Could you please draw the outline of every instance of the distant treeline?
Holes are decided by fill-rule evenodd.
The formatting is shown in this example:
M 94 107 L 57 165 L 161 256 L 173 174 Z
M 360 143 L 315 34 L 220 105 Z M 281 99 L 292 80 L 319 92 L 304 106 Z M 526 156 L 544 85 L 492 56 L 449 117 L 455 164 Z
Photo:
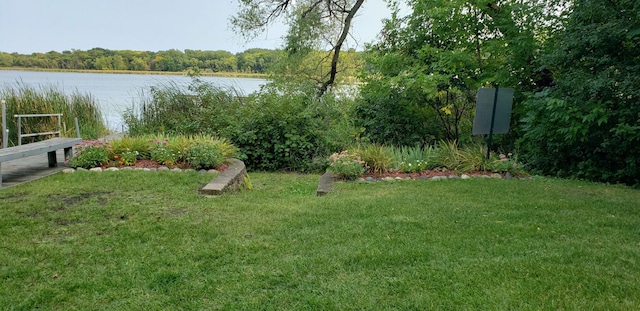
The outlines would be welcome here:
M 42 68 L 47 69 L 76 70 L 117 70 L 178 72 L 197 69 L 203 72 L 231 72 L 264 74 L 274 64 L 282 50 L 250 49 L 236 54 L 226 51 L 185 50 L 184 52 L 174 49 L 156 52 L 124 50 L 111 50 L 100 48 L 94 48 L 86 51 L 80 50 L 73 50 L 60 52 L 52 51 L 45 53 L 33 53 L 29 55 L 14 53 L 0 52 L 0 67 Z

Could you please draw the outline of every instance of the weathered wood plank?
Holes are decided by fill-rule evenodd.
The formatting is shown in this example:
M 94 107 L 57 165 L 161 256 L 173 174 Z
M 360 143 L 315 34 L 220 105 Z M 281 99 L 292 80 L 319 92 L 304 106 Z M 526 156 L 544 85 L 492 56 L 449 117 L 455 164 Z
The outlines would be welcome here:
M 82 138 L 54 138 L 46 140 L 28 144 L 0 149 L 0 164 L 7 161 L 21 159 L 27 157 L 44 153 L 48 153 L 48 161 L 49 167 L 57 167 L 56 150 L 64 149 L 65 157 L 71 155 L 72 146 L 82 141 Z M 2 183 L 1 166 L 0 167 L 0 187 L 2 187 Z
M 53 138 L 47 140 L 23 145 L 0 149 L 0 163 L 2 162 L 19 159 L 39 154 L 53 152 L 60 149 L 70 150 L 73 145 L 82 141 L 82 138 Z

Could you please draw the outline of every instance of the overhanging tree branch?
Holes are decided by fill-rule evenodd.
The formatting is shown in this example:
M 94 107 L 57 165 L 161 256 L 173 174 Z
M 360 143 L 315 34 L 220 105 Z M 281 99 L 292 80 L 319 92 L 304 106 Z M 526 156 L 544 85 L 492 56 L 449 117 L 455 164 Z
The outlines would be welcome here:
M 344 22 L 342 29 L 342 32 L 336 44 L 333 49 L 333 56 L 331 64 L 330 76 L 328 80 L 323 83 L 320 87 L 318 93 L 319 96 L 323 95 L 334 82 L 338 71 L 337 65 L 338 67 L 339 56 L 342 46 L 347 37 L 348 36 L 352 21 L 356 13 L 361 6 L 364 2 L 364 0 L 357 0 L 351 10 L 349 10 Z
M 338 76 L 341 51 L 349 35 L 354 17 L 366 0 L 238 0 L 240 10 L 238 14 L 230 19 L 236 33 L 250 40 L 254 38 L 257 34 L 266 30 L 268 26 L 283 17 L 290 27 L 287 37 L 286 51 L 300 61 L 309 53 L 323 46 L 328 48 L 327 57 L 331 59 L 328 74 L 322 73 L 318 76 L 320 80 L 318 84 L 318 96 L 322 96 L 335 83 L 337 74 Z

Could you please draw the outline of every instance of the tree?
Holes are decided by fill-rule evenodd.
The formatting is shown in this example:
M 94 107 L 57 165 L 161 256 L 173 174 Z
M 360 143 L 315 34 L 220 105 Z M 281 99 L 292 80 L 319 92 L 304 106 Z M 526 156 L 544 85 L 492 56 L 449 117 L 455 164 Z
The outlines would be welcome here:
M 547 22 L 541 20 L 553 5 L 547 0 L 528 1 L 516 0 L 491 1 L 485 0 L 406 0 L 406 6 L 412 10 L 407 16 L 401 16 L 397 7 L 391 19 L 387 21 L 381 35 L 382 41 L 369 47 L 366 69 L 363 78 L 365 82 L 361 89 L 364 100 L 358 110 L 363 124 L 374 140 L 384 140 L 390 137 L 374 133 L 385 133 L 395 126 L 397 130 L 420 129 L 413 132 L 395 133 L 402 141 L 391 140 L 398 145 L 419 141 L 426 143 L 434 139 L 459 140 L 470 135 L 476 94 L 479 87 L 499 85 L 517 88 L 519 95 L 524 90 L 535 88 L 537 71 L 537 51 L 544 42 L 543 33 L 556 22 L 551 19 Z M 381 122 L 387 113 L 409 117 L 396 123 Z
M 339 72 L 338 66 L 342 49 L 351 29 L 351 24 L 356 14 L 366 0 L 239 0 L 240 9 L 238 14 L 231 18 L 231 22 L 235 27 L 235 31 L 247 39 L 253 39 L 258 34 L 266 30 L 270 24 L 281 19 L 287 19 L 289 29 L 286 39 L 285 51 L 292 60 L 291 64 L 302 63 L 298 60 L 304 59 L 310 52 L 327 45 L 330 51 L 328 57 L 331 61 L 327 72 L 321 72 L 318 78 L 318 96 L 323 95 L 334 83 Z
M 633 0 L 576 0 L 573 6 L 564 30 L 555 40 L 543 59 L 543 65 L 552 69 L 554 84 L 531 96 L 527 103 L 527 113 L 524 123 L 525 133 L 520 142 L 530 166 L 540 173 L 615 183 L 619 182 L 640 186 L 640 103 L 640 14 L 640 2 Z
M 11 67 L 13 64 L 13 57 L 11 54 L 4 52 L 0 52 L 0 67 Z

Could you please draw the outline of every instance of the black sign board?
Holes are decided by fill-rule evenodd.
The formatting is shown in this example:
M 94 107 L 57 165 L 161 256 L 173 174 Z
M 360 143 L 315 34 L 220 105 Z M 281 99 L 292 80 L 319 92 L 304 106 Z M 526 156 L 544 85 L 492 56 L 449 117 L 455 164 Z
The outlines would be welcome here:
M 498 88 L 497 86 L 494 88 L 480 88 L 477 95 L 477 103 L 472 134 L 476 135 L 489 134 L 487 145 L 487 159 L 489 159 L 493 134 L 503 134 L 508 133 L 510 124 L 510 119 L 512 107 L 514 90 L 510 88 Z
M 486 134 L 504 134 L 509 132 L 510 121 L 513 99 L 514 89 L 510 88 L 482 88 L 478 90 L 477 99 L 477 104 L 472 133 L 475 135 Z

